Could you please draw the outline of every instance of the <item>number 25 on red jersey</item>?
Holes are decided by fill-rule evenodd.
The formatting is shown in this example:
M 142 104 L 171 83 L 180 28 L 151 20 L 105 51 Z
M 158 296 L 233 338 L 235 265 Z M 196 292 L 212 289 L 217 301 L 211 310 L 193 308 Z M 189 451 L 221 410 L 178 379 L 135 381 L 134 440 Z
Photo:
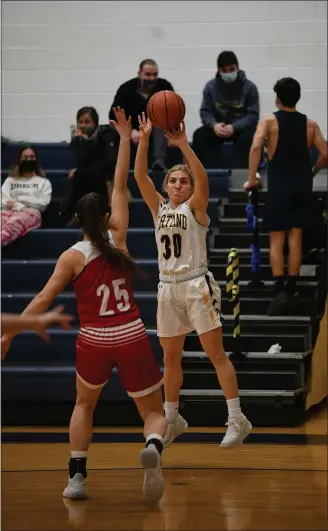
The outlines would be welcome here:
M 130 308 L 129 294 L 127 290 L 120 287 L 126 283 L 126 281 L 123 277 L 112 281 L 112 286 L 114 293 L 116 303 L 116 307 L 119 312 L 127 312 Z M 104 316 L 115 315 L 115 310 L 111 310 L 107 309 L 109 300 L 111 295 L 111 291 L 110 287 L 105 284 L 101 284 L 97 289 L 97 295 L 102 298 L 100 310 L 99 315 Z

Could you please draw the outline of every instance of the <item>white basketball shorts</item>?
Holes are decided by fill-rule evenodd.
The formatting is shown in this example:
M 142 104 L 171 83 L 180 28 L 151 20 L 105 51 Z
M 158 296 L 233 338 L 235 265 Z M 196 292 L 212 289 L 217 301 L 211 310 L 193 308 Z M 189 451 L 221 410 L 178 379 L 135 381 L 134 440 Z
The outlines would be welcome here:
M 158 287 L 157 332 L 158 337 L 173 337 L 187 334 L 195 330 L 198 335 L 202 334 L 222 326 L 221 319 L 221 291 L 212 274 L 209 271 L 207 274 L 193 279 L 178 283 L 159 282 Z

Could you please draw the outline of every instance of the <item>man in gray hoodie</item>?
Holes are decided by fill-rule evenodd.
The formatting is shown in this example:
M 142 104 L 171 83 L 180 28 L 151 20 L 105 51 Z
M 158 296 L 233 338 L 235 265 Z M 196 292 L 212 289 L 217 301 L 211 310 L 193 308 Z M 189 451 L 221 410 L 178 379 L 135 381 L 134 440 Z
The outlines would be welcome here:
M 200 114 L 203 126 L 196 130 L 193 137 L 193 148 L 204 165 L 209 168 L 220 166 L 220 156 L 218 152 L 223 143 L 227 141 L 234 142 L 240 154 L 244 159 L 247 167 L 249 151 L 259 118 L 259 95 L 256 85 L 247 79 L 244 71 L 240 70 L 238 60 L 234 52 L 230 51 L 224 51 L 218 56 L 217 63 L 218 71 L 216 77 L 208 82 L 204 89 Z

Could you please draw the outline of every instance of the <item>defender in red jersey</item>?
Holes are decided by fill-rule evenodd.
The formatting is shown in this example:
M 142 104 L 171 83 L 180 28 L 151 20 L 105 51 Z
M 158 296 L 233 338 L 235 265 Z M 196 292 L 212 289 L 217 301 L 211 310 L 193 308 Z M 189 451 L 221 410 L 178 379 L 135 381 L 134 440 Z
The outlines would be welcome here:
M 161 390 L 162 377 L 133 297 L 131 275 L 139 269 L 129 257 L 126 242 L 129 214 L 128 207 L 127 184 L 130 156 L 131 126 L 122 109 L 115 110 L 116 122 L 112 122 L 120 136 L 120 145 L 114 180 L 111 216 L 105 200 L 97 194 L 87 194 L 77 202 L 76 216 L 83 230 L 84 239 L 62 254 L 59 259 L 52 276 L 44 288 L 27 307 L 24 313 L 32 315 L 44 312 L 68 284 L 72 282 L 77 299 L 80 328 L 76 343 L 77 398 L 70 425 L 71 458 L 69 464 L 69 484 L 62 495 L 74 499 L 82 499 L 86 497 L 85 485 L 87 452 L 92 435 L 93 412 L 102 389 L 110 377 L 114 364 L 118 368 L 121 379 L 128 393 L 133 399 L 144 422 L 144 435 L 147 443 L 140 456 L 145 471 L 144 492 L 150 498 L 157 501 L 163 496 L 164 484 L 160 464 L 163 441 L 167 426 L 164 416 Z M 4 350 L 8 350 L 12 336 L 6 336 L 2 342 Z

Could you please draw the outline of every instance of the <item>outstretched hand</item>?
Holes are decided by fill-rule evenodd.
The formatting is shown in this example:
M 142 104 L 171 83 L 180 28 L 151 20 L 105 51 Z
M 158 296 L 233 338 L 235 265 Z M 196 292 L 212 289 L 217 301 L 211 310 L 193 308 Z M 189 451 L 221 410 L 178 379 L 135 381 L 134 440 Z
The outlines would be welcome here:
M 38 333 L 40 337 L 47 341 L 50 340 L 46 329 L 53 325 L 57 324 L 67 331 L 70 327 L 71 323 L 74 319 L 73 316 L 63 313 L 63 306 L 58 306 L 53 310 L 40 315 L 29 316 L 29 323 L 25 322 L 23 326 L 20 326 L 19 321 L 17 325 L 16 331 L 2 335 L 1 340 L 1 359 L 4 360 L 11 345 L 13 338 L 22 330 L 33 330 Z
M 73 316 L 63 313 L 64 307 L 62 306 L 58 306 L 53 310 L 40 315 L 36 319 L 35 330 L 43 339 L 48 340 L 47 328 L 55 324 L 60 325 L 63 329 L 68 330 L 72 321 L 74 320 Z
M 132 132 L 131 123 L 131 116 L 129 116 L 128 121 L 126 118 L 125 111 L 119 107 L 115 108 L 114 106 L 113 110 L 116 120 L 110 120 L 110 124 L 114 127 L 122 139 L 131 139 Z
M 165 137 L 166 137 L 170 145 L 172 146 L 181 148 L 187 144 L 188 144 L 188 140 L 185 131 L 185 125 L 184 120 L 179 126 L 178 128 L 166 131 Z
M 145 112 L 143 112 L 141 116 L 139 114 L 138 118 L 140 134 L 140 137 L 143 139 L 149 138 L 151 134 L 152 130 L 152 124 L 150 120 L 146 118 Z

